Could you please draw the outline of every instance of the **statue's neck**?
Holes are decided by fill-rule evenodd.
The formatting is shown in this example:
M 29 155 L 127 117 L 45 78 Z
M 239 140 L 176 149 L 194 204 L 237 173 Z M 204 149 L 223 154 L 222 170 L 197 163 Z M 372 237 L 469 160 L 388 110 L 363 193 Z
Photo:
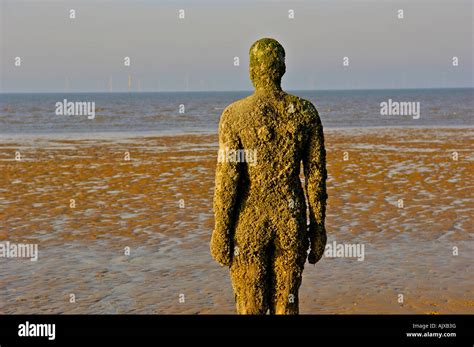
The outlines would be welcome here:
M 281 92 L 282 90 L 280 83 L 267 83 L 261 84 L 257 83 L 255 86 L 255 92 L 258 93 L 274 93 Z

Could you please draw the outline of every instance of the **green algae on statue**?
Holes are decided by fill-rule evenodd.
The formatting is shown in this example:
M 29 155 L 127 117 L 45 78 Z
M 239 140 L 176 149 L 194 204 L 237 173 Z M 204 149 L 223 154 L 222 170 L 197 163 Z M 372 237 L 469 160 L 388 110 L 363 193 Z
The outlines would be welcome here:
M 223 111 L 219 125 L 219 151 L 236 153 L 254 151 L 256 160 L 250 164 L 243 155 L 233 160 L 217 160 L 214 202 L 215 225 L 210 246 L 212 257 L 223 266 L 229 266 L 236 302 L 237 313 L 245 314 L 299 314 L 298 293 L 305 261 L 314 264 L 322 257 L 326 243 L 325 219 L 326 193 L 326 169 L 323 127 L 316 109 L 310 102 L 282 91 L 281 79 L 286 70 L 284 49 L 275 39 L 265 38 L 254 43 L 250 49 L 250 76 L 255 88 L 254 94 L 230 105 Z M 304 188 L 300 179 L 301 163 L 304 171 Z

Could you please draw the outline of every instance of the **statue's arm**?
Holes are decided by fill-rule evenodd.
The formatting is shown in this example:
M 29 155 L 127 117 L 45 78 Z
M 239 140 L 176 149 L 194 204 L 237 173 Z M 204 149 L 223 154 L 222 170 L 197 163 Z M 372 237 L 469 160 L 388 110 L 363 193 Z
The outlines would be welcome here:
M 219 148 L 218 161 L 216 169 L 214 201 L 213 205 L 215 218 L 215 227 L 212 234 L 210 247 L 212 257 L 219 263 L 224 266 L 229 266 L 231 261 L 233 245 L 232 243 L 233 225 L 235 219 L 237 194 L 240 176 L 240 164 L 227 159 L 225 154 L 230 151 L 240 149 L 240 142 L 238 136 L 233 130 L 232 119 L 229 119 L 229 113 L 226 109 L 221 116 L 219 127 Z
M 308 130 L 308 140 L 303 160 L 306 190 L 308 196 L 309 210 L 309 234 L 311 250 L 307 260 L 314 265 L 323 255 L 327 239 L 326 235 L 325 224 L 326 200 L 327 200 L 326 183 L 327 176 L 326 165 L 326 153 L 324 143 L 324 138 L 323 127 L 317 111 L 312 104 L 308 103 L 307 112 L 309 112 L 312 120 Z

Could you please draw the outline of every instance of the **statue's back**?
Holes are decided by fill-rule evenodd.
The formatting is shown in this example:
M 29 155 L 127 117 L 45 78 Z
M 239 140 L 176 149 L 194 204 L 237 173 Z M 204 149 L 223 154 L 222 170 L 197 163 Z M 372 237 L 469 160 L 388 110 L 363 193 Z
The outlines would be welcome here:
M 322 256 L 326 239 L 324 224 L 326 193 L 325 183 L 326 179 L 324 140 L 322 125 L 315 107 L 310 102 L 284 92 L 281 88 L 281 78 L 286 70 L 284 48 L 274 39 L 262 39 L 253 44 L 250 50 L 250 75 L 255 88 L 254 94 L 227 107 L 222 114 L 219 125 L 219 155 L 216 171 L 216 184 L 214 196 L 215 227 L 211 240 L 211 254 L 220 264 L 230 266 L 233 287 L 236 295 L 237 312 L 254 314 L 275 313 L 298 314 L 298 291 L 306 257 L 313 265 Z M 304 168 L 305 186 L 303 190 L 300 179 L 301 162 Z M 308 216 L 305 196 L 307 190 Z M 308 256 L 307 249 L 310 244 L 311 248 Z M 222 156 L 222 152 L 230 154 Z

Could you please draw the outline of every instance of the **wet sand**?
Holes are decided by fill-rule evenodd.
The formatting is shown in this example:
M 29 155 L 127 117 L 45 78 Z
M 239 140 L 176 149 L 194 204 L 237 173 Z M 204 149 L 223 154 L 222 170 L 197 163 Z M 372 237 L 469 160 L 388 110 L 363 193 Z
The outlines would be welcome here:
M 228 272 L 211 259 L 208 246 L 213 225 L 212 200 L 218 137 L 210 135 L 100 137 L 91 135 L 80 138 L 70 136 L 0 137 L 0 242 L 38 243 L 39 261 L 0 258 L 0 313 L 234 313 L 234 303 Z M 474 128 L 393 129 L 329 129 L 325 130 L 328 161 L 328 204 L 327 227 L 329 242 L 365 244 L 365 259 L 324 257 L 315 267 L 307 263 L 300 293 L 300 313 L 474 313 L 474 257 L 473 228 L 474 202 L 472 173 L 474 169 Z M 21 161 L 15 161 L 15 151 L 21 152 Z M 130 247 L 130 255 L 124 255 L 124 247 Z M 458 161 L 451 158 L 454 151 L 458 152 Z M 70 303 L 70 294 L 75 294 L 76 302 Z M 125 152 L 129 152 L 131 161 L 124 160 Z M 398 200 L 403 198 L 403 208 L 398 207 Z M 457 247 L 459 254 L 453 256 L 453 247 Z M 399 294 L 403 294 L 404 303 L 399 303 Z M 70 207 L 71 198 L 75 200 L 75 208 Z

